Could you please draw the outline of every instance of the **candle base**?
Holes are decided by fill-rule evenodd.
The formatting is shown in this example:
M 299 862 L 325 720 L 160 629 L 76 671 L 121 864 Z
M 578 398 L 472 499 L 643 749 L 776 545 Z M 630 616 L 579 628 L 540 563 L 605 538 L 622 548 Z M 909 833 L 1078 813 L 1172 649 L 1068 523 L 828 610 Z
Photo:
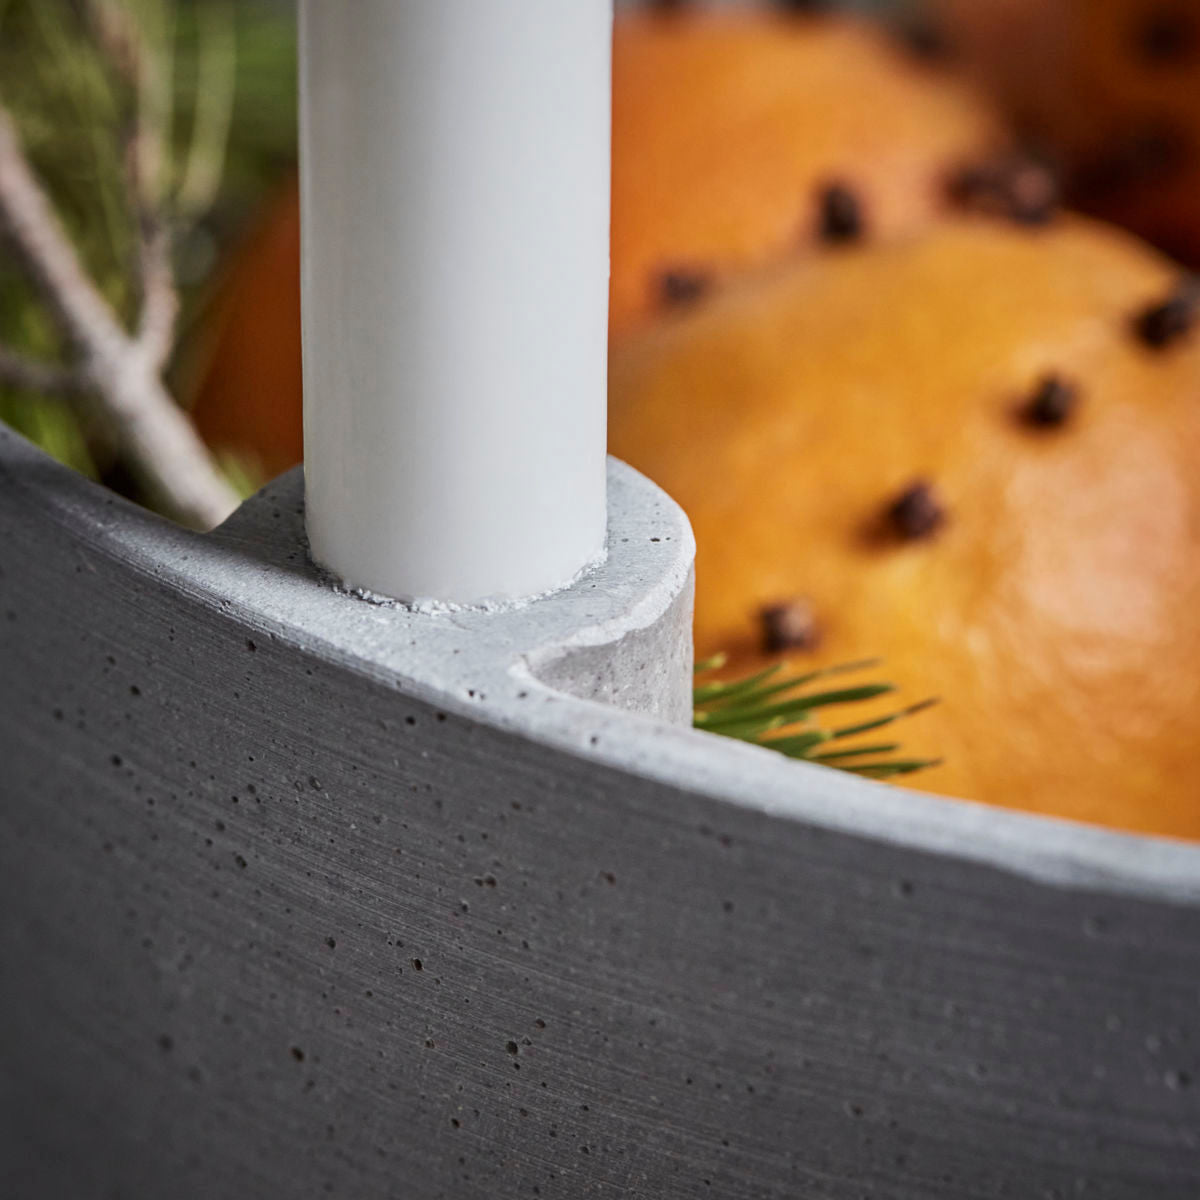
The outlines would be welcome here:
M 314 560 L 314 564 L 334 589 L 353 598 L 384 608 L 400 609 L 415 613 L 430 615 L 471 612 L 498 614 L 518 610 L 577 586 L 608 560 L 607 538 L 600 551 L 581 566 L 574 576 L 560 585 L 532 595 L 517 597 L 499 597 L 481 600 L 473 603 L 461 603 L 423 596 L 389 596 L 355 585 Z
M 601 556 L 581 570 L 569 584 L 536 597 L 471 604 L 395 599 L 348 587 L 308 557 L 308 588 L 294 599 L 309 611 L 309 635 L 353 647 L 354 632 L 370 634 L 370 651 L 417 686 L 472 700 L 485 693 L 494 705 L 512 702 L 515 691 L 546 688 L 689 725 L 692 685 L 692 616 L 694 541 L 686 516 L 663 492 L 626 464 L 608 460 L 609 527 Z M 286 554 L 290 575 L 297 545 L 305 545 L 303 476 L 299 467 L 274 482 L 235 513 L 212 537 L 242 554 L 280 566 Z M 280 601 L 278 576 L 268 576 L 252 600 L 257 606 Z

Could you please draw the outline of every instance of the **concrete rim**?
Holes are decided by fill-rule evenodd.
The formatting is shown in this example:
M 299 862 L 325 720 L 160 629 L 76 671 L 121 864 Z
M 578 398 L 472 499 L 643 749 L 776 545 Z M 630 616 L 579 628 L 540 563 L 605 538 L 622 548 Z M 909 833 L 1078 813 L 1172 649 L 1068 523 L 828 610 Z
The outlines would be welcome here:
M 7 428 L 0 426 L 0 497 L 17 495 L 100 552 L 216 611 L 225 612 L 284 640 L 306 643 L 310 651 L 483 723 L 520 731 L 524 738 L 646 778 L 667 782 L 724 803 L 865 838 L 983 864 L 1059 887 L 1123 894 L 1189 905 L 1200 903 L 1200 845 L 1153 836 L 1120 832 L 859 779 L 823 767 L 789 761 L 771 752 L 557 692 L 540 683 L 524 652 L 508 665 L 509 682 L 491 704 L 479 704 L 425 672 L 402 669 L 379 654 L 380 641 L 362 642 L 343 630 L 315 629 L 306 606 L 296 597 L 320 584 L 293 569 L 289 592 L 264 601 L 262 586 L 272 569 L 269 564 L 229 563 L 227 534 L 195 535 L 140 509 L 56 463 Z M 649 519 L 686 531 L 686 520 L 658 489 L 621 463 L 609 468 L 618 520 L 631 519 L 635 509 L 654 508 Z M 690 553 L 690 530 L 660 567 L 676 579 Z M 273 496 L 298 494 L 298 472 L 266 488 Z M 509 703 L 518 689 L 533 695 L 537 703 Z M 364 602 L 338 596 L 345 606 Z M 539 652 L 553 656 L 557 642 Z

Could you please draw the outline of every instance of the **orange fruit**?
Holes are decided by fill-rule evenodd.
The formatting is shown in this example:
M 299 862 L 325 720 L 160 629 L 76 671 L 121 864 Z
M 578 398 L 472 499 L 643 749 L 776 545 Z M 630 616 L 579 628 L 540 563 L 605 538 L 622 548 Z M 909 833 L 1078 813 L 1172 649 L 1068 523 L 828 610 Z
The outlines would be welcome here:
M 269 478 L 298 463 L 303 457 L 300 303 L 300 217 L 298 188 L 293 180 L 281 189 L 236 254 L 211 306 L 207 327 L 202 331 L 199 368 L 191 408 L 198 430 L 210 446 L 243 454 Z
M 947 177 L 963 165 L 992 154 L 1006 140 L 990 110 L 969 89 L 904 51 L 873 28 L 841 17 L 762 11 L 714 12 L 684 7 L 678 11 L 624 15 L 615 24 L 611 329 L 616 337 L 676 301 L 689 299 L 706 281 L 814 245 L 831 217 L 835 237 L 839 226 L 836 193 L 829 213 L 828 188 L 839 184 L 868 235 L 889 236 L 920 227 L 945 208 Z
M 965 65 L 993 90 L 1029 136 L 1056 150 L 1065 162 L 1070 198 L 1075 205 L 1131 228 L 1182 259 L 1200 266 L 1200 17 L 1196 0 L 926 0 L 932 20 L 940 24 Z
M 794 666 L 881 655 L 887 676 L 909 700 L 938 695 L 943 703 L 901 727 L 906 751 L 946 760 L 916 784 L 942 793 L 1136 830 L 1200 838 L 1200 301 L 1180 287 L 1176 268 L 1129 236 L 1083 219 L 1062 219 L 1039 231 L 966 217 L 911 238 L 810 256 L 732 283 L 702 308 L 679 314 L 617 347 L 612 357 L 611 449 L 662 485 L 690 514 L 698 538 L 696 652 L 730 651 L 739 671 L 771 660 L 766 645 L 791 642 Z

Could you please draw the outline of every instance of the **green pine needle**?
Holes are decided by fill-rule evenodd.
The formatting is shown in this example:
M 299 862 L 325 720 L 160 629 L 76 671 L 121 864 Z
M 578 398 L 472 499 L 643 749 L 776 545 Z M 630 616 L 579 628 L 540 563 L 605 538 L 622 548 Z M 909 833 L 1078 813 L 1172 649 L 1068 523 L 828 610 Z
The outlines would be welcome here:
M 818 680 L 877 667 L 880 661 L 872 659 L 842 664 L 797 676 L 780 678 L 785 666 L 780 663 L 737 680 L 700 683 L 694 687 L 694 723 L 697 728 L 770 748 L 789 757 L 817 763 L 874 779 L 899 778 L 940 764 L 938 759 L 891 759 L 884 757 L 902 749 L 899 742 L 877 743 L 828 750 L 827 745 L 885 727 L 930 708 L 937 700 L 926 700 L 875 719 L 830 729 L 816 728 L 814 713 L 818 709 L 860 703 L 895 691 L 890 683 L 872 683 L 848 688 L 811 692 L 803 690 Z M 724 668 L 728 658 L 721 653 L 696 664 L 697 677 Z
M 737 724 L 755 716 L 762 720 L 778 718 L 789 723 L 803 719 L 815 708 L 869 700 L 895 690 L 891 684 L 878 684 L 799 696 L 773 705 L 738 704 L 727 710 L 705 711 L 696 715 L 696 726 L 716 731 L 728 724 Z
M 868 754 L 884 754 L 893 753 L 900 749 L 900 743 L 882 743 L 811 755 L 813 760 L 828 763 L 853 758 L 859 758 Z
M 843 768 L 848 771 L 879 779 L 910 774 L 940 765 L 941 759 L 928 759 L 926 760 L 892 761 L 850 766 Z
M 758 685 L 775 676 L 782 668 L 782 664 L 777 664 L 733 684 L 720 682 L 697 686 L 694 690 L 694 704 L 699 707 L 711 702 L 723 702 L 733 699 L 755 694 L 759 690 Z M 696 672 L 719 669 L 725 662 L 724 656 L 717 656 L 696 667 Z
M 851 737 L 885 727 L 897 721 L 924 711 L 938 703 L 937 698 L 930 698 L 896 712 L 874 720 L 834 730 L 832 736 L 839 739 Z

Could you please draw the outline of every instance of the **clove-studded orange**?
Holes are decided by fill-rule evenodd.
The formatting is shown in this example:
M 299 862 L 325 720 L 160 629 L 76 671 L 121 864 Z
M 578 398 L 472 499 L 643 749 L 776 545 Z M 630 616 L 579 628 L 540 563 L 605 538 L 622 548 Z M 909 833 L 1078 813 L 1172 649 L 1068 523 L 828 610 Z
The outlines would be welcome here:
M 1200 6 L 1195 0 L 922 0 L 928 19 L 935 23 L 963 66 L 993 90 L 1011 116 L 1035 140 L 1055 151 L 1066 167 L 1070 202 L 1132 229 L 1185 260 L 1200 265 Z
M 299 462 L 303 454 L 300 307 L 300 210 L 298 189 L 294 181 L 282 188 L 240 248 L 217 291 L 203 333 L 193 413 L 199 431 L 211 447 L 244 456 L 268 478 Z
M 822 11 L 706 11 L 696 4 L 618 17 L 614 43 L 612 326 L 616 337 L 655 314 L 696 301 L 731 272 L 824 243 L 847 243 L 911 230 L 933 219 L 946 205 L 947 178 L 963 166 L 993 154 L 1006 140 L 989 107 L 968 88 L 868 25 Z
M 1043 228 L 965 217 L 908 239 L 861 245 L 781 264 L 730 284 L 704 306 L 681 313 L 617 347 L 612 358 L 612 449 L 665 487 L 690 514 L 698 538 L 697 652 L 732 651 L 738 670 L 769 661 L 786 645 L 796 666 L 878 655 L 906 699 L 942 698 L 904 729 L 905 750 L 945 761 L 917 781 L 933 791 L 1131 829 L 1200 838 L 1200 299 L 1175 266 L 1128 235 L 1083 219 L 1060 217 Z

